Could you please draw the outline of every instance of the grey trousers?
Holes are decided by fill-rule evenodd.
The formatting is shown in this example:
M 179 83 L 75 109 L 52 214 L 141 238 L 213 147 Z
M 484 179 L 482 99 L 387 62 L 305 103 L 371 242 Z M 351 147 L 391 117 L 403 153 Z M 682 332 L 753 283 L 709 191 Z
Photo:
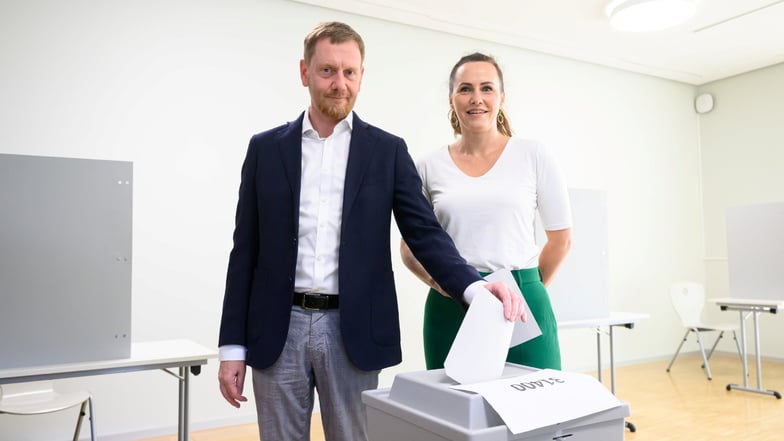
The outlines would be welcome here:
M 262 441 L 309 441 L 311 416 L 314 405 L 314 388 L 318 392 L 322 422 L 326 441 L 367 441 L 366 412 L 360 396 L 362 391 L 377 388 L 379 371 L 362 371 L 351 363 L 345 352 L 339 327 L 339 309 L 310 311 L 294 305 L 291 312 L 291 319 L 287 340 L 281 355 L 274 365 L 265 369 L 252 369 L 253 385 L 258 417 L 259 432 Z

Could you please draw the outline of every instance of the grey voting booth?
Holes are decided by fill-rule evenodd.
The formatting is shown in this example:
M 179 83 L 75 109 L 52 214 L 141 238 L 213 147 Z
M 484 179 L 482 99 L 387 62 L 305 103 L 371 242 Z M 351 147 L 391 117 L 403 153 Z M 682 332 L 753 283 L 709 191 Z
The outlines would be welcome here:
M 624 420 L 631 413 L 628 404 L 554 425 L 547 426 L 515 435 L 511 433 L 499 416 L 481 395 L 452 389 L 453 381 L 446 376 L 443 369 L 397 374 L 391 388 L 363 391 L 362 399 L 367 411 L 369 441 L 393 441 L 406 440 L 429 441 L 559 441 L 623 441 L 625 426 Z M 533 368 L 507 363 L 501 378 L 508 378 L 535 372 Z
M 122 358 L 130 356 L 131 324 L 132 168 L 131 162 L 0 154 L 0 322 L 0 369 Z

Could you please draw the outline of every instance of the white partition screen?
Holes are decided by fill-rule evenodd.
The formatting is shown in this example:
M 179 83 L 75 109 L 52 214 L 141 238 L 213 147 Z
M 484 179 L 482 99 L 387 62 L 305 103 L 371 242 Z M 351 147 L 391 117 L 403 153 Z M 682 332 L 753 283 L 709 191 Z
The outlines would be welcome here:
M 745 299 L 778 300 L 784 299 L 784 203 L 768 203 L 733 207 L 727 208 L 727 243 L 729 282 L 731 297 Z
M 572 234 L 573 238 L 573 245 L 551 285 L 548 289 L 556 317 L 558 321 L 578 320 L 605 317 L 609 316 L 609 291 L 607 209 L 606 195 L 603 191 L 588 189 L 569 189 L 573 220 Z M 546 242 L 545 232 L 538 221 L 536 233 L 537 243 L 541 245 Z
M 131 279 L 132 163 L 126 162 L 0 154 L 0 369 L 128 357 L 130 353 L 131 329 Z

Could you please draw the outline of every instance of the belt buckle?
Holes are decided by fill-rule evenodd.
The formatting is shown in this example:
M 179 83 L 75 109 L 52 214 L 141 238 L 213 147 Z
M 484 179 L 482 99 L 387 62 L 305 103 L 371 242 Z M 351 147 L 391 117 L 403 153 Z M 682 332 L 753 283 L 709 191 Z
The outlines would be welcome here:
M 303 293 L 302 301 L 301 305 L 300 305 L 303 309 L 311 311 L 317 311 L 325 308 L 322 307 L 310 307 L 306 306 L 306 305 L 308 298 L 315 298 L 322 299 L 322 295 L 318 293 Z

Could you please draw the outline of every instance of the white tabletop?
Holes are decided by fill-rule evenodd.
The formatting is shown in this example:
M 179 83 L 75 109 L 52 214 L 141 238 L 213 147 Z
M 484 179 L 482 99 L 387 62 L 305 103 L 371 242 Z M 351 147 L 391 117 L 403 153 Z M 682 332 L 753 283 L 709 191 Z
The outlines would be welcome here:
M 103 360 L 19 368 L 5 369 L 0 370 L 0 380 L 7 379 L 15 379 L 24 381 L 55 376 L 63 377 L 87 375 L 173 367 L 206 364 L 208 359 L 217 358 L 217 351 L 186 339 L 140 342 L 132 342 L 130 358 Z
M 649 318 L 649 314 L 624 312 L 610 312 L 609 316 L 593 318 L 576 320 L 558 321 L 557 325 L 559 329 L 571 329 L 602 326 L 631 325 L 641 320 Z
M 723 298 L 714 298 L 709 300 L 720 306 L 735 307 L 741 308 L 744 307 L 749 307 L 769 309 L 775 309 L 784 308 L 784 300 L 775 300 L 753 299 Z

